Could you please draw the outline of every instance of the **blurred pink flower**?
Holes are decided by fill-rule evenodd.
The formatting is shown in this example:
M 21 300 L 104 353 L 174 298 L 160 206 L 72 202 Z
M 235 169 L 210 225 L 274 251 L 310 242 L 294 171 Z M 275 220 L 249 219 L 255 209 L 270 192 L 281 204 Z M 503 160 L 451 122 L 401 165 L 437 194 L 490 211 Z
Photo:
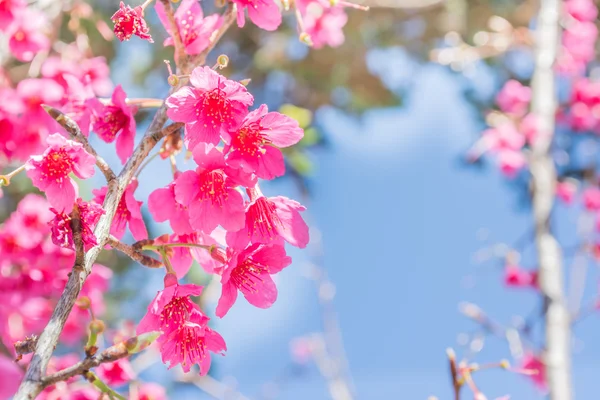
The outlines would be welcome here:
M 47 138 L 48 148 L 42 155 L 32 156 L 26 165 L 27 174 L 33 184 L 45 193 L 49 202 L 53 207 L 61 212 L 70 213 L 77 196 L 77 183 L 68 175 L 72 172 L 78 177 L 82 179 L 90 178 L 94 174 L 95 158 L 84 150 L 82 144 L 66 139 L 61 134 L 53 134 Z
M 524 86 L 519 82 L 515 80 L 508 80 L 496 97 L 496 101 L 501 111 L 512 114 L 518 115 L 522 115 L 526 113 L 531 99 L 531 88 L 527 86 Z
M 178 28 L 181 41 L 183 43 L 186 54 L 193 55 L 199 54 L 205 50 L 210 44 L 211 35 L 222 25 L 223 21 L 220 15 L 214 14 L 204 18 L 202 8 L 197 0 L 183 0 L 174 14 L 175 20 Z M 159 1 L 156 4 L 156 11 L 161 22 L 171 37 L 167 38 L 164 43 L 165 46 L 173 45 L 174 41 L 169 22 L 166 15 L 163 3 Z

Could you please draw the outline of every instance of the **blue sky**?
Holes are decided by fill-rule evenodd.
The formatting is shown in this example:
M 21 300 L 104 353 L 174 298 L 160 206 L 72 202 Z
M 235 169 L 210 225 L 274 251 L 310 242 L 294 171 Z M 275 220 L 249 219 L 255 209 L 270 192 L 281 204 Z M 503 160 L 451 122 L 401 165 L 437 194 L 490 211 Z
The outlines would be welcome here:
M 471 71 L 470 80 L 439 66 L 410 62 L 402 51 L 394 50 L 396 56 L 386 60 L 399 68 L 378 72 L 393 90 L 408 89 L 404 106 L 370 111 L 358 120 L 329 106 L 318 111 L 317 122 L 334 146 L 312 155 L 317 167 L 312 183 L 314 192 L 309 205 L 311 222 L 321 231 L 324 245 L 323 265 L 336 287 L 335 305 L 359 399 L 424 399 L 433 394 L 444 400 L 452 398 L 444 349 L 454 346 L 461 355 L 456 336 L 476 327 L 457 312 L 460 301 L 474 301 L 499 322 L 507 324 L 517 315 L 527 315 L 538 306 L 534 293 L 504 290 L 497 264 L 474 264 L 473 254 L 487 244 L 497 242 L 512 243 L 530 228 L 530 215 L 520 203 L 516 192 L 494 168 L 479 170 L 462 165 L 459 158 L 481 129 L 479 112 L 464 98 L 464 89 L 476 88 L 478 96 L 487 97 L 499 82 L 487 67 L 480 65 Z M 276 377 L 289 363 L 289 340 L 322 329 L 314 285 L 305 276 L 310 253 L 290 248 L 295 262 L 278 276 L 279 300 L 270 310 L 255 309 L 241 300 L 216 327 L 228 343 L 228 356 L 217 360 L 214 372 L 220 378 L 234 376 L 241 392 L 253 398 L 260 393 L 263 385 Z M 600 348 L 593 336 L 600 324 L 594 315 L 577 327 L 574 378 L 579 398 L 590 398 L 599 367 Z M 476 375 L 476 381 L 490 399 L 510 393 L 513 399 L 537 399 L 542 397 L 523 376 L 495 370 Z M 312 366 L 302 377 L 289 381 L 278 398 L 287 400 L 328 398 L 326 385 Z M 140 199 L 169 180 L 169 168 L 159 161 L 144 172 L 138 195 Z M 495 362 L 511 356 L 504 341 L 489 337 L 473 362 Z M 564 242 L 573 243 L 576 211 L 558 207 L 557 218 Z M 299 197 L 290 181 L 280 180 L 266 186 L 266 193 Z M 174 398 L 204 398 L 196 391 L 178 389 Z M 165 368 L 158 363 L 145 378 L 163 379 Z M 148 280 L 147 295 L 159 288 L 161 277 L 155 274 Z M 129 90 L 124 72 L 114 78 Z M 525 254 L 524 265 L 534 267 L 532 254 Z M 595 286 L 595 275 L 590 275 L 590 287 Z M 477 237 L 486 231 L 486 243 Z

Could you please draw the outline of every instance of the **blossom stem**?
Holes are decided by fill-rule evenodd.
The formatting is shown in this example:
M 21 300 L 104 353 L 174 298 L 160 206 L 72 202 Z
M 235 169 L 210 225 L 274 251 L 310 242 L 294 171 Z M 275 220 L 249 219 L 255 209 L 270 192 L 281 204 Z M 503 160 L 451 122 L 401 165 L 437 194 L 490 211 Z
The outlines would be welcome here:
M 170 262 L 170 261 L 166 253 L 164 246 L 162 246 L 158 249 L 161 255 L 166 269 L 168 274 L 176 274 L 174 269 Z
M 172 247 L 179 247 L 198 248 L 202 248 L 210 252 L 213 247 L 214 246 L 210 246 L 193 243 L 169 243 L 167 244 L 161 245 L 161 247 L 167 247 L 165 248 Z
M 144 9 L 146 8 L 155 0 L 146 0 L 141 6 L 142 10 L 146 10 Z
M 22 171 L 25 170 L 25 164 L 10 172 L 9 174 L 5 175 L 0 175 L 0 186 L 8 186 L 10 183 L 11 178 L 13 177 Z
M 110 399 L 116 398 L 120 400 L 127 400 L 123 396 L 116 392 L 112 389 L 105 383 L 98 378 L 94 373 L 89 371 L 84 374 L 85 378 L 93 384 L 97 388 L 103 393 L 107 394 Z
M 127 98 L 125 104 L 135 106 L 142 108 L 158 108 L 162 106 L 164 102 L 162 99 L 152 98 L 133 98 L 131 99 Z M 111 104 L 111 98 L 99 98 L 99 100 L 102 104 L 107 105 Z
M 178 72 L 179 74 L 182 70 L 185 74 L 188 71 L 183 71 L 183 64 L 187 64 L 186 56 L 183 43 L 180 35 L 179 28 L 175 19 L 174 12 L 171 4 L 171 0 L 159 0 L 163 3 L 166 15 L 169 22 L 170 28 L 172 35 L 175 49 L 174 54 L 175 62 L 178 68 Z

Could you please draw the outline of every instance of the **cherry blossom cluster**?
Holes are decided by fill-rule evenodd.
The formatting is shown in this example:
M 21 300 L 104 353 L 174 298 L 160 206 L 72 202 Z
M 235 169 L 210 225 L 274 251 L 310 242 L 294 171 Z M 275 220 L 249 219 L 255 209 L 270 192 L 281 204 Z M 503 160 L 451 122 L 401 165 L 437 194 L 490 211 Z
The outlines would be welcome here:
M 69 278 L 77 256 L 99 246 L 128 247 L 133 252 L 153 251 L 158 257 L 151 266 L 165 265 L 164 289 L 159 291 L 132 335 L 158 333 L 156 345 L 169 368 L 180 364 L 186 373 L 197 363 L 202 376 L 210 371 L 211 353 L 222 354 L 227 350 L 224 338 L 208 326 L 209 316 L 191 299 L 201 295 L 203 287 L 183 282 L 194 261 L 221 284 L 221 294 L 214 314 L 222 319 L 234 305 L 240 292 L 251 305 L 269 309 L 279 296 L 273 276 L 292 263 L 284 243 L 304 249 L 309 241 L 308 227 L 301 215 L 305 207 L 284 196 L 268 197 L 262 193 L 259 180 L 270 180 L 285 175 L 285 162 L 281 149 L 297 144 L 305 134 L 296 120 L 268 109 L 267 104 L 257 105 L 244 83 L 227 78 L 212 67 L 200 66 L 168 83 L 175 87 L 164 103 L 167 115 L 179 128 L 164 139 L 160 155 L 171 160 L 174 172 L 171 184 L 153 191 L 146 204 L 153 221 L 168 222 L 173 232 L 150 240 L 143 216 L 144 203 L 134 196 L 140 183 L 136 176 L 128 180 L 115 204 L 106 204 L 115 189 L 109 173 L 106 186 L 92 190 L 90 198 L 81 192 L 80 184 L 95 175 L 97 165 L 106 176 L 107 172 L 87 138 L 94 137 L 114 145 L 114 152 L 126 169 L 134 151 L 137 126 L 135 116 L 144 101 L 128 98 L 121 85 L 113 86 L 105 58 L 92 56 L 91 49 L 82 49 L 81 43 L 65 44 L 59 52 L 49 46 L 52 21 L 22 0 L 0 0 L 0 30 L 9 37 L 9 51 L 19 63 L 31 62 L 36 54 L 45 53 L 32 77 L 13 83 L 6 72 L 0 69 L 0 166 L 21 164 L 9 174 L 0 176 L 0 186 L 9 185 L 12 178 L 21 171 L 44 196 L 29 194 L 19 203 L 17 209 L 0 227 L 1 280 L 0 331 L 3 346 L 29 340 L 44 330 Z M 182 0 L 173 12 L 171 3 L 156 0 L 155 10 L 169 37 L 162 44 L 176 47 L 175 62 L 179 65 L 180 50 L 188 57 L 200 55 L 211 49 L 226 20 L 219 14 L 205 16 L 198 0 Z M 103 331 L 104 296 L 113 272 L 100 264 L 94 264 L 59 340 L 68 347 L 75 348 L 87 337 L 86 356 L 94 356 L 97 334 Z M 295 1 L 300 38 L 315 47 L 341 45 L 346 17 L 343 7 L 362 8 L 345 2 Z M 88 384 L 98 377 L 106 384 L 119 387 L 137 378 L 126 357 L 83 373 L 88 382 L 70 378 L 44 389 L 39 398 L 98 398 L 98 391 Z M 115 37 L 124 42 L 135 36 L 153 42 L 144 14 L 153 0 L 149 0 L 134 8 L 122 2 L 112 17 Z M 234 0 L 230 5 L 241 28 L 247 15 L 261 29 L 276 30 L 282 21 L 282 11 L 273 0 L 250 2 Z M 24 372 L 0 356 L 0 372 L 13 378 L 9 386 L 0 387 L 0 399 L 13 395 Z M 164 389 L 151 383 L 129 387 L 138 399 L 165 399 Z M 78 363 L 75 353 L 52 358 L 47 374 L 55 373 Z M 175 157 L 184 147 L 195 163 L 194 169 L 180 170 Z M 110 223 L 110 238 L 97 236 L 98 226 L 116 209 Z M 130 246 L 120 242 L 128 230 L 136 242 Z M 30 356 L 17 351 L 17 356 L 27 362 Z
M 344 43 L 344 34 L 342 29 L 347 22 L 347 15 L 344 10 L 344 6 L 362 10 L 368 10 L 368 8 L 344 1 L 334 0 L 295 0 L 297 1 L 283 1 L 284 11 L 288 11 L 291 5 L 295 8 L 299 35 L 301 41 L 317 49 L 326 46 L 336 47 Z M 223 19 L 215 14 L 205 17 L 197 0 L 183 0 L 174 15 L 179 36 L 178 40 L 183 44 L 186 54 L 193 55 L 201 53 L 210 43 L 212 34 L 222 25 Z M 245 27 L 246 15 L 258 27 L 267 31 L 274 31 L 282 24 L 282 11 L 277 3 L 273 0 L 260 0 L 256 1 L 240 0 L 231 0 L 236 8 L 236 19 L 239 27 Z M 111 17 L 115 24 L 114 32 L 120 40 L 128 40 L 134 35 L 152 42 L 148 27 L 144 17 L 144 9 L 153 0 L 148 0 L 143 5 L 133 8 L 121 2 L 120 9 Z M 170 23 L 167 18 L 163 2 L 157 1 L 156 10 L 160 20 L 171 37 L 165 40 L 164 45 L 173 45 L 175 41 Z
M 1 342 L 8 344 L 23 340 L 26 337 L 39 334 L 48 321 L 56 303 L 64 288 L 75 257 L 74 252 L 57 245 L 54 229 L 63 230 L 71 228 L 57 228 L 55 215 L 46 199 L 39 195 L 29 194 L 20 201 L 16 210 L 0 227 L 0 276 L 0 326 Z M 72 310 L 61 336 L 61 341 L 69 345 L 74 345 L 87 335 L 87 326 L 90 319 L 89 312 L 100 317 L 105 311 L 104 294 L 108 289 L 112 273 L 110 269 L 100 264 L 95 264 L 92 273 L 86 282 L 79 297 L 82 301 Z M 9 367 L 4 356 L 0 356 L 0 371 L 12 371 L 22 377 L 23 371 L 15 364 Z M 10 385 L 0 385 L 0 395 L 5 390 L 10 393 L 18 387 L 19 380 L 2 380 Z

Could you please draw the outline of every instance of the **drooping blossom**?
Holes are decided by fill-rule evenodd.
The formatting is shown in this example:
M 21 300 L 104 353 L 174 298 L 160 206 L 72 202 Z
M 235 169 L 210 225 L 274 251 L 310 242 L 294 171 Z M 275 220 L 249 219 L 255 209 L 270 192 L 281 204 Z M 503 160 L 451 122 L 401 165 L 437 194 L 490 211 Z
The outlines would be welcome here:
M 190 313 L 188 318 L 179 329 L 168 331 L 157 339 L 160 346 L 162 360 L 165 364 L 169 363 L 169 369 L 181 363 L 183 371 L 187 373 L 194 364 L 198 364 L 200 371 L 200 375 L 204 376 L 208 373 L 211 363 L 211 352 L 217 354 L 223 355 L 226 350 L 226 345 L 224 339 L 218 333 L 207 326 L 209 318 L 195 310 Z
M 305 31 L 313 48 L 319 49 L 325 46 L 337 47 L 344 43 L 345 37 L 343 32 L 343 28 L 346 24 L 348 19 L 346 12 L 341 8 L 337 7 L 330 7 L 315 1 L 309 3 L 303 16 Z
M 123 165 L 133 152 L 136 124 L 134 114 L 136 111 L 135 107 L 131 107 L 126 104 L 126 94 L 119 84 L 115 89 L 112 95 L 110 104 L 105 105 L 96 99 L 90 100 L 90 105 L 94 110 L 94 114 L 92 118 L 93 129 L 100 138 L 107 143 L 111 143 L 116 140 L 116 151 Z
M 47 19 L 44 14 L 31 8 L 26 8 L 23 10 L 13 15 L 14 19 L 11 25 L 9 25 L 6 33 L 9 39 L 8 43 L 10 52 L 17 60 L 24 62 L 28 62 L 32 60 L 35 55 L 50 48 L 50 41 L 43 31 L 47 25 Z
M 244 227 L 244 207 L 242 195 L 234 188 L 240 184 L 247 186 L 254 186 L 255 181 L 241 174 L 226 164 L 222 153 L 211 145 L 200 143 L 193 150 L 194 159 L 199 167 L 194 171 L 187 171 L 181 174 L 175 181 L 175 195 L 177 202 L 188 207 L 190 223 L 193 228 L 209 234 L 219 225 L 229 231 L 237 231 Z
M 140 322 L 137 328 L 137 334 L 153 331 L 163 331 L 162 335 L 158 339 L 163 362 L 169 364 L 169 369 L 178 364 L 182 365 L 184 372 L 189 372 L 192 365 L 199 363 L 201 374 L 205 375 L 210 367 L 210 352 L 221 353 L 226 349 L 225 342 L 219 334 L 210 329 L 207 325 L 209 318 L 205 316 L 197 305 L 191 301 L 190 296 L 199 296 L 202 290 L 201 286 L 191 284 L 179 285 L 176 276 L 172 274 L 166 274 L 164 282 L 166 287 L 158 293 L 149 306 L 147 313 Z
M 166 188 L 160 188 L 151 193 L 148 199 L 148 206 L 150 213 L 155 221 L 160 222 L 169 221 L 174 233 L 180 235 L 192 233 L 193 229 L 189 222 L 189 215 L 187 206 L 179 203 L 175 197 L 175 182 L 171 182 Z
M 79 211 L 81 226 L 82 240 L 86 249 L 88 249 L 98 244 L 97 243 L 93 230 L 104 211 L 100 205 L 92 202 L 88 203 L 78 197 L 77 204 Z M 49 209 L 56 215 L 50 223 L 52 234 L 52 240 L 54 244 L 61 247 L 74 249 L 73 233 L 71 225 L 71 217 L 63 212 L 59 212 L 53 208 Z
M 287 256 L 283 245 L 273 244 L 268 245 L 260 244 L 253 244 L 240 252 L 230 250 L 229 258 L 223 270 L 221 278 L 222 292 L 216 310 L 216 316 L 223 318 L 236 301 L 239 289 L 250 304 L 260 308 L 268 308 L 277 300 L 277 289 L 271 276 L 291 264 L 291 258 Z
M 583 204 L 586 210 L 595 212 L 600 210 L 600 188 L 596 187 L 588 187 L 583 192 Z
M 27 174 L 35 186 L 44 191 L 49 202 L 56 210 L 70 213 L 76 198 L 78 189 L 75 181 L 68 176 L 72 172 L 81 179 L 89 178 L 94 175 L 95 158 L 84 150 L 82 144 L 66 139 L 58 133 L 48 137 L 46 142 L 49 146 L 42 155 L 32 156 L 26 165 Z
M 226 142 L 229 138 L 229 131 L 236 130 L 248 112 L 248 107 L 252 105 L 254 97 L 238 82 L 227 79 L 207 66 L 194 68 L 190 77 L 191 86 L 185 86 L 167 98 L 166 103 L 168 108 L 167 114 L 173 121 L 185 123 L 185 141 L 188 149 L 193 150 L 197 144 L 203 142 L 218 145 L 222 134 Z
M 156 383 L 148 382 L 142 382 L 137 390 L 138 400 L 168 400 L 167 396 L 166 391 L 164 387 Z
M 524 356 L 521 363 L 521 368 L 528 371 L 527 375 L 532 381 L 537 388 L 544 392 L 548 389 L 547 382 L 545 365 L 540 357 L 532 353 L 528 352 Z
M 537 288 L 538 282 L 538 272 L 526 270 L 517 265 L 509 265 L 511 264 L 505 266 L 504 275 L 504 281 L 506 285 L 510 287 L 521 288 L 526 288 L 530 287 Z
M 517 176 L 518 172 L 522 170 L 527 164 L 527 160 L 525 156 L 521 151 L 508 150 L 504 150 L 498 153 L 498 160 L 500 167 L 501 172 L 508 178 L 513 178 Z
M 3 355 L 0 355 L 0 376 L 2 377 L 0 381 L 0 399 L 9 399 L 16 393 L 24 373 L 17 363 Z
M 282 17 L 280 9 L 273 0 L 232 0 L 237 6 L 237 23 L 239 27 L 244 27 L 245 23 L 245 10 L 248 9 L 248 15 L 251 21 L 260 28 L 269 31 L 273 31 L 278 28 L 282 21 Z
M 197 0 L 183 0 L 174 14 L 175 20 L 181 40 L 186 54 L 191 55 L 201 54 L 211 43 L 210 39 L 212 34 L 221 27 L 223 20 L 221 16 L 217 14 L 213 14 L 204 18 L 202 8 Z M 171 37 L 167 38 L 164 43 L 166 47 L 174 44 L 173 33 L 162 2 L 158 1 L 156 4 L 156 10 L 161 22 Z
M 134 35 L 153 43 L 152 37 L 149 33 L 149 28 L 144 18 L 144 11 L 141 5 L 134 8 L 128 5 L 125 5 L 121 0 L 120 7 L 111 18 L 114 23 L 114 32 L 116 37 L 121 41 L 127 41 Z
M 15 16 L 23 11 L 27 5 L 26 0 L 0 0 L 0 31 L 6 30 L 14 20 Z
M 562 200 L 565 204 L 569 205 L 573 202 L 575 195 L 577 191 L 577 186 L 574 182 L 569 180 L 565 180 L 556 184 L 556 194 L 558 198 Z
M 102 363 L 96 370 L 99 377 L 106 383 L 111 386 L 120 386 L 128 383 L 135 378 L 136 375 L 128 359 L 124 358 L 110 363 Z
M 110 233 L 118 239 L 123 237 L 127 224 L 135 240 L 142 240 L 147 239 L 148 235 L 141 211 L 142 202 L 135 200 L 134 193 L 138 185 L 138 181 L 134 179 L 126 188 L 120 200 L 112 222 Z M 106 186 L 92 191 L 94 195 L 94 201 L 99 204 L 103 204 L 108 190 Z
M 250 173 L 254 173 L 260 178 L 269 180 L 284 175 L 285 167 L 283 156 L 278 147 L 286 147 L 294 145 L 302 139 L 303 131 L 299 126 L 297 121 L 285 115 L 275 112 L 268 112 L 267 105 L 262 105 L 257 109 L 251 112 L 245 117 L 241 126 L 235 131 L 230 132 L 231 138 L 223 153 L 229 152 L 227 159 L 229 165 L 243 169 Z
M 593 21 L 597 18 L 598 14 L 598 10 L 593 0 L 569 0 L 564 2 L 565 7 L 567 12 L 574 18 L 580 21 Z
M 523 85 L 519 82 L 515 80 L 510 80 L 505 83 L 503 87 L 496 97 L 496 101 L 501 111 L 511 114 L 522 115 L 527 111 L 531 97 L 531 88 Z
M 308 244 L 309 238 L 308 226 L 299 213 L 307 209 L 299 203 L 286 197 L 281 196 L 266 198 L 257 187 L 247 190 L 251 199 L 246 208 L 246 218 L 244 228 L 236 232 L 227 233 L 227 241 L 233 248 L 244 249 L 248 243 L 283 243 L 282 239 L 299 248 L 304 248 Z
M 88 137 L 92 120 L 93 110 L 90 106 L 90 100 L 95 97 L 93 90 L 89 82 L 84 83 L 79 79 L 72 75 L 66 74 L 64 78 L 67 89 L 66 102 L 62 110 L 71 117 L 77 124 L 80 128 L 84 136 Z

